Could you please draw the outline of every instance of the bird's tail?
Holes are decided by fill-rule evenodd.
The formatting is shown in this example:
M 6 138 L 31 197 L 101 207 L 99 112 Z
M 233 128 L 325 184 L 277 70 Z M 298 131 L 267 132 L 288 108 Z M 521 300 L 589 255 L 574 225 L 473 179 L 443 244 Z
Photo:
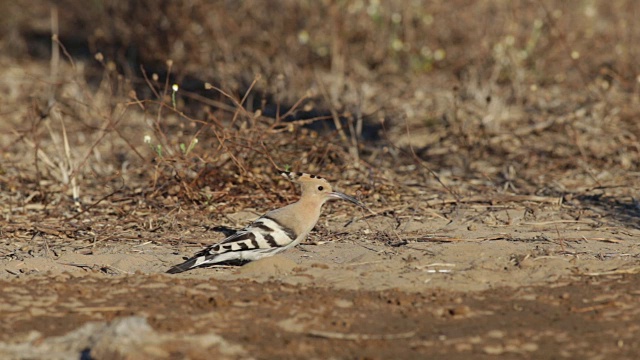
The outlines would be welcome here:
M 205 259 L 205 256 L 202 256 L 198 257 L 192 258 L 179 265 L 176 265 L 169 269 L 166 273 L 173 274 L 180 273 L 189 270 L 202 264 Z

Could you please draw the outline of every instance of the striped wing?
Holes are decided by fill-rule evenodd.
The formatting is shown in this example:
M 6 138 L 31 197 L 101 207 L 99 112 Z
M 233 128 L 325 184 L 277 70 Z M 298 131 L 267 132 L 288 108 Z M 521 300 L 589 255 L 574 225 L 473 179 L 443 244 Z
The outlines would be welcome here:
M 182 264 L 172 267 L 167 273 L 177 273 L 201 266 L 236 260 L 246 260 L 250 261 L 273 255 L 288 248 L 293 245 L 297 237 L 294 231 L 282 225 L 270 217 L 263 216 L 248 226 L 223 240 L 219 243 L 208 247 L 197 253 L 193 257 Z

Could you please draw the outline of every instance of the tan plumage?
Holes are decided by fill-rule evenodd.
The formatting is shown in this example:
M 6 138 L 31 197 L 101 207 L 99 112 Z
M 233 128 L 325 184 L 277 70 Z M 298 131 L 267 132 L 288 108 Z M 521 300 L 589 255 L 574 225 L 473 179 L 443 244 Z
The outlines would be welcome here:
M 207 247 L 185 262 L 171 268 L 167 273 L 178 273 L 197 267 L 236 260 L 245 261 L 250 261 L 273 255 L 295 246 L 304 240 L 317 223 L 321 212 L 322 205 L 327 201 L 333 199 L 343 199 L 364 207 L 357 199 L 340 192 L 335 192 L 327 180 L 317 176 L 304 173 L 281 172 L 283 176 L 301 186 L 301 198 L 296 202 L 275 210 L 270 211 L 243 229 L 228 237 L 217 244 Z

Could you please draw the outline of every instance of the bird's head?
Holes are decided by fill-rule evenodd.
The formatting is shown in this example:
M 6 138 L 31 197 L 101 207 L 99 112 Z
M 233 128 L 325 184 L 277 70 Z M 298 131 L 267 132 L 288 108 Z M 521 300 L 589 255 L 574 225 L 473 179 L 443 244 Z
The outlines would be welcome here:
M 281 171 L 282 176 L 295 183 L 300 184 L 302 193 L 301 195 L 303 199 L 308 198 L 317 199 L 323 203 L 329 200 L 336 199 L 342 199 L 362 207 L 366 207 L 359 201 L 353 197 L 340 192 L 334 191 L 327 180 L 319 176 L 298 172 Z

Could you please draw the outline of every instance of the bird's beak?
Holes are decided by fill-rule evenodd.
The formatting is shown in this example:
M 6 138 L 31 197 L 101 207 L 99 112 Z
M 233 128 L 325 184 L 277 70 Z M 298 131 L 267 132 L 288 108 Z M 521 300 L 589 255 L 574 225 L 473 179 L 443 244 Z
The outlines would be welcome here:
M 340 192 L 332 192 L 327 195 L 332 198 L 341 199 L 346 200 L 352 203 L 361 207 L 365 208 L 365 205 L 353 197 Z

